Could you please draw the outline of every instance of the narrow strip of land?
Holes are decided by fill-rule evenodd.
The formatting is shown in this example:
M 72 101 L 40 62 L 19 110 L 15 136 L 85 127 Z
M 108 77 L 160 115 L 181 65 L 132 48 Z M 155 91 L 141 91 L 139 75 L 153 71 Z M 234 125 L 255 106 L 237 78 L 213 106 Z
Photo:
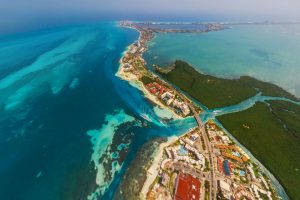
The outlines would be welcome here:
M 143 198 L 150 199 L 160 198 L 165 199 L 183 198 L 184 199 L 199 198 L 207 200 L 212 199 L 234 198 L 238 199 L 245 198 L 252 199 L 256 198 L 269 199 L 279 199 L 270 180 L 243 150 L 230 139 L 225 132 L 210 121 L 204 125 L 199 117 L 201 110 L 194 102 L 180 91 L 183 91 L 201 102 L 202 96 L 209 97 L 210 101 L 203 103 L 208 107 L 207 103 L 214 102 L 213 106 L 222 105 L 222 97 L 227 94 L 225 105 L 230 105 L 245 99 L 257 93 L 257 89 L 264 94 L 284 97 L 296 100 L 298 99 L 275 85 L 263 82 L 247 77 L 237 80 L 230 80 L 220 79 L 211 76 L 201 75 L 190 66 L 184 62 L 178 61 L 169 69 L 156 68 L 157 70 L 165 80 L 148 70 L 142 55 L 147 50 L 147 42 L 153 38 L 154 31 L 152 29 L 139 26 L 134 23 L 122 23 L 123 26 L 136 29 L 140 32 L 140 36 L 139 40 L 128 48 L 121 60 L 121 66 L 118 73 L 120 77 L 131 82 L 141 85 L 140 89 L 146 94 L 148 98 L 159 105 L 161 104 L 164 108 L 169 109 L 177 115 L 182 118 L 190 116 L 194 116 L 197 123 L 197 127 L 192 129 L 177 140 L 171 143 L 165 144 L 154 164 L 148 171 L 151 175 L 142 190 Z M 200 86 L 204 84 L 200 94 L 195 86 Z M 241 89 L 246 88 L 246 92 L 239 96 L 238 92 L 243 90 Z M 226 91 L 229 91 L 236 89 L 229 97 Z M 187 186 L 184 193 L 181 188 Z M 205 90 L 206 86 L 211 88 Z M 181 90 L 176 89 L 174 85 Z M 189 90 L 192 86 L 193 90 Z

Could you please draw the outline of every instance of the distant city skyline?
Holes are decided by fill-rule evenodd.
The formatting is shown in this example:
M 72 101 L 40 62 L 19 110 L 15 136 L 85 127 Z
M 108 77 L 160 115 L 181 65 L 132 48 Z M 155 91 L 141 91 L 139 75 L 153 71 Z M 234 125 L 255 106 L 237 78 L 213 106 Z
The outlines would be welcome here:
M 245 0 L 241 1 L 233 0 L 225 0 L 221 1 L 217 0 L 147 0 L 76 0 L 46 0 L 42 1 L 38 0 L 30 0 L 26 1 L 18 0 L 9 0 L 11 1 L 0 0 L 1 13 L 0 14 L 0 32 L 11 32 L 26 29 L 52 26 L 56 24 L 73 23 L 77 23 L 89 21 L 106 20 L 132 19 L 139 20 L 165 20 L 208 21 L 242 21 L 251 20 L 300 21 L 300 1 L 296 0 L 289 0 L 285 1 L 279 0 Z

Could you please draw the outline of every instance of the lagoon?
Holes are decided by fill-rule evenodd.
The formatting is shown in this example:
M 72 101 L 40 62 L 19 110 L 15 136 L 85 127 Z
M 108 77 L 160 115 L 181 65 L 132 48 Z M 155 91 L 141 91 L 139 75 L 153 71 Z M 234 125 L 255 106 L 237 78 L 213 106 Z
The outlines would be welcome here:
M 277 84 L 290 92 L 299 96 L 300 94 L 300 66 L 299 68 L 300 59 L 299 55 L 300 49 L 300 24 L 284 24 L 282 25 L 236 25 L 228 29 L 220 31 L 203 33 L 186 33 L 182 34 L 170 33 L 160 33 L 150 42 L 149 47 L 145 57 L 149 67 L 154 64 L 163 65 L 167 65 L 176 60 L 183 60 L 187 62 L 203 73 L 225 78 L 236 78 L 243 75 L 251 76 L 260 80 L 267 81 Z

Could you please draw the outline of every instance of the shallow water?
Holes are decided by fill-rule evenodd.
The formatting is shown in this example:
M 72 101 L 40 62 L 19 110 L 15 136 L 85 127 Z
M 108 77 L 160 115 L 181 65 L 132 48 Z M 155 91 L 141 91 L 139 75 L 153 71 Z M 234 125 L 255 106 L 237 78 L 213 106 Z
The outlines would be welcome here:
M 166 116 L 158 117 L 156 113 L 161 114 L 161 110 L 154 107 L 152 103 L 145 99 L 140 91 L 125 81 L 118 79 L 115 74 L 119 66 L 119 60 L 126 47 L 138 38 L 138 33 L 133 30 L 118 28 L 115 23 L 101 23 L 82 26 L 65 27 L 44 31 L 14 35 L 0 38 L 0 56 L 2 60 L 0 67 L 0 175 L 0 195 L 1 199 L 69 199 L 96 199 L 102 197 L 109 200 L 114 194 L 126 169 L 140 147 L 150 139 L 159 136 L 179 135 L 195 124 L 193 118 L 188 122 L 172 123 L 167 127 L 164 121 Z M 111 166 L 106 166 L 99 160 L 103 157 L 112 159 Z M 124 150 L 128 151 L 124 158 L 117 160 Z M 111 178 L 104 181 L 104 173 L 110 173 Z M 106 151 L 115 148 L 113 152 Z
M 0 53 L 1 60 L 0 69 L 0 102 L 1 108 L 0 113 L 0 193 L 1 199 L 64 199 L 72 199 L 85 198 L 97 188 L 96 184 L 98 169 L 93 162 L 94 158 L 93 150 L 103 151 L 109 143 L 110 138 L 97 145 L 93 145 L 93 130 L 100 130 L 107 119 L 118 119 L 117 125 L 139 117 L 136 104 L 149 106 L 145 100 L 140 97 L 140 93 L 121 80 L 116 85 L 114 74 L 118 67 L 118 61 L 123 50 L 137 38 L 138 34 L 134 31 L 117 28 L 115 23 L 100 23 L 91 25 L 67 27 L 38 32 L 21 34 L 1 38 Z M 123 110 L 125 118 L 120 118 L 115 110 Z M 136 102 L 125 103 L 127 98 L 133 98 L 137 95 Z M 123 93 L 130 97 L 119 96 Z M 102 133 L 100 138 L 106 137 Z M 113 126 L 110 132 L 114 132 Z
M 166 137 L 174 135 L 179 135 L 196 125 L 195 119 L 191 118 L 180 120 L 164 120 L 171 117 L 171 113 L 164 113 L 145 98 L 139 90 L 115 76 L 122 53 L 128 45 L 138 38 L 138 33 L 133 30 L 118 28 L 115 23 L 100 23 L 81 26 L 64 27 L 45 31 L 8 36 L 0 38 L 0 92 L 0 195 L 1 199 L 79 199 L 96 199 L 100 197 L 107 200 L 112 198 L 127 168 L 135 157 L 137 152 L 144 143 L 155 137 L 161 136 Z M 201 118 L 205 121 L 216 116 L 216 113 L 227 113 L 247 108 L 265 97 L 254 97 L 234 107 L 205 111 Z M 111 159 L 112 163 L 108 166 L 101 160 L 103 156 Z M 110 173 L 111 178 L 106 181 L 104 173 Z M 127 154 L 119 159 L 126 149 Z
M 243 111 L 248 109 L 255 105 L 258 102 L 263 102 L 275 100 L 280 100 L 289 102 L 294 103 L 300 105 L 300 102 L 296 102 L 289 99 L 284 98 L 280 97 L 276 97 L 262 96 L 260 92 L 259 94 L 258 94 L 235 105 L 220 108 L 210 109 L 212 110 L 207 109 L 202 113 L 201 114 L 201 119 L 205 122 L 210 119 L 215 119 L 215 117 L 227 114 Z
M 300 24 L 295 25 L 246 25 L 234 26 L 230 29 L 220 31 L 197 34 L 175 34 L 177 33 L 169 34 L 162 33 L 156 35 L 155 39 L 150 42 L 149 49 L 145 56 L 150 67 L 153 64 L 166 65 L 178 59 L 184 60 L 191 64 L 200 71 L 204 73 L 227 78 L 236 78 L 242 75 L 249 75 L 264 81 L 269 81 L 274 83 L 299 96 L 300 94 L 300 66 L 299 68 L 300 59 L 299 55 L 300 49 Z

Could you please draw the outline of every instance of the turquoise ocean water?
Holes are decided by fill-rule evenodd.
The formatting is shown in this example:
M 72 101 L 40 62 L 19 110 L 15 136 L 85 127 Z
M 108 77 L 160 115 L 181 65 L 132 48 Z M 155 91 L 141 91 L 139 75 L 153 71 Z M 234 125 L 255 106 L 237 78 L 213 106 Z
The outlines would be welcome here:
M 287 90 L 298 96 L 300 95 L 300 58 L 299 54 L 300 50 L 300 24 L 290 25 L 286 24 L 284 25 L 244 25 L 234 26 L 230 29 L 220 31 L 197 34 L 157 34 L 155 38 L 150 44 L 150 48 L 146 55 L 149 66 L 153 64 L 167 65 L 177 59 L 185 60 L 197 68 L 201 72 L 221 77 L 232 78 L 236 78 L 242 75 L 247 75 L 252 76 L 261 80 L 268 81 L 275 83 Z
M 0 186 L 0 199 L 44 200 L 63 199 L 112 199 L 125 171 L 143 144 L 152 138 L 159 136 L 165 136 L 182 133 L 195 124 L 194 120 L 190 119 L 185 122 L 165 124 L 164 119 L 159 117 L 155 114 L 153 104 L 144 98 L 140 91 L 115 76 L 119 65 L 119 60 L 127 46 L 138 38 L 138 33 L 134 30 L 119 28 L 115 22 L 75 26 L 71 26 L 42 31 L 5 36 L 0 37 Z
M 145 98 L 140 91 L 115 76 L 119 65 L 119 60 L 127 46 L 138 38 L 138 33 L 133 30 L 120 28 L 114 23 L 98 23 L 86 25 L 64 27 L 36 32 L 24 33 L 0 37 L 0 187 L 0 199 L 44 200 L 61 199 L 112 199 L 121 181 L 123 175 L 138 151 L 144 143 L 157 136 L 164 136 L 179 135 L 196 124 L 193 118 L 177 121 L 166 119 L 166 113 L 162 117 L 162 112 Z M 204 121 L 221 113 L 235 112 L 249 107 L 256 101 L 264 100 L 269 98 L 256 96 L 239 105 L 222 109 L 207 111 L 201 116 Z M 185 37 L 184 35 L 166 37 Z M 153 41 L 158 42 L 159 36 Z

